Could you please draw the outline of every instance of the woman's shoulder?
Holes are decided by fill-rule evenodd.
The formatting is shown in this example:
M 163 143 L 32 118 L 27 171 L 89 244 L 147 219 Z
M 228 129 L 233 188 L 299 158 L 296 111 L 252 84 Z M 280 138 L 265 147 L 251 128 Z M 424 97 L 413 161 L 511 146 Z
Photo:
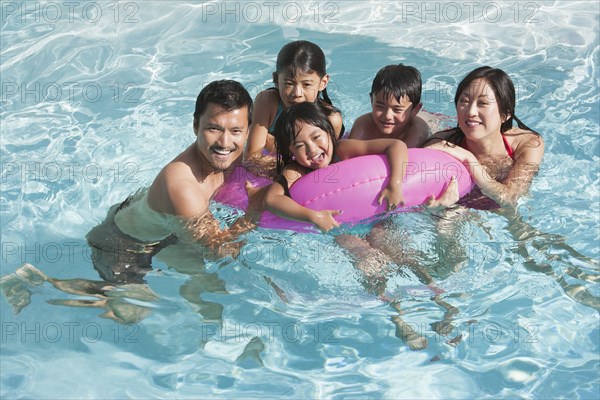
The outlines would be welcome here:
M 517 128 L 519 127 L 514 127 L 502 134 L 509 138 L 514 138 L 518 140 L 530 140 L 536 138 L 542 139 L 540 134 L 531 130 L 527 129 Z
M 526 129 L 516 128 L 512 128 L 503 134 L 515 152 L 520 148 L 539 148 L 543 149 L 544 143 L 543 138 L 536 132 Z
M 514 153 L 514 159 L 539 164 L 543 158 L 544 152 L 544 142 L 542 137 L 537 133 L 530 130 L 518 128 L 513 128 L 503 134 Z

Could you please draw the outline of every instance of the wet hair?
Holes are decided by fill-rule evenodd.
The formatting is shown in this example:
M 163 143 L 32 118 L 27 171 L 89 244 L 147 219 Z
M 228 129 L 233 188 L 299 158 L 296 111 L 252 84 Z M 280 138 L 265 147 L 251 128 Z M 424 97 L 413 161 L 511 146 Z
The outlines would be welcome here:
M 513 128 L 513 121 L 515 121 L 520 129 L 528 130 L 538 135 L 538 133 L 527 126 L 515 115 L 516 99 L 514 84 L 508 75 L 503 70 L 487 66 L 483 66 L 471 71 L 459 84 L 455 94 L 454 103 L 457 107 L 461 95 L 472 82 L 478 79 L 483 79 L 493 91 L 501 117 L 509 116 L 505 122 L 501 124 L 500 130 L 502 134 Z M 460 146 L 464 140 L 464 134 L 458 125 L 448 130 L 449 134 L 447 141 Z
M 373 80 L 370 95 L 371 97 L 382 91 L 385 98 L 392 96 L 399 102 L 403 96 L 407 96 L 414 106 L 421 102 L 422 82 L 420 72 L 415 68 L 401 63 L 396 65 L 389 65 L 380 69 Z
M 276 70 L 273 74 L 273 82 L 277 88 L 278 75 L 288 71 L 292 76 L 296 76 L 301 73 L 316 73 L 321 79 L 326 75 L 326 65 L 325 56 L 321 48 L 317 45 L 311 42 L 303 40 L 299 40 L 288 43 L 282 47 L 278 54 L 276 61 Z M 329 98 L 326 88 L 319 92 L 323 95 L 322 101 L 333 107 L 331 99 Z M 321 100 L 318 96 L 317 101 Z
M 293 161 L 293 155 L 289 148 L 293 144 L 297 134 L 299 122 L 303 122 L 321 129 L 328 134 L 332 141 L 334 155 L 337 142 L 337 138 L 333 127 L 328 118 L 329 111 L 320 104 L 307 102 L 303 102 L 291 106 L 283 111 L 277 120 L 275 127 L 275 143 L 277 163 L 277 173 L 280 174 L 286 166 Z
M 247 107 L 248 113 L 249 125 L 251 122 L 253 107 L 253 101 L 247 90 L 239 82 L 232 80 L 218 80 L 210 83 L 203 88 L 197 97 L 194 114 L 194 120 L 197 121 L 205 111 L 210 103 L 218 105 L 229 111 Z

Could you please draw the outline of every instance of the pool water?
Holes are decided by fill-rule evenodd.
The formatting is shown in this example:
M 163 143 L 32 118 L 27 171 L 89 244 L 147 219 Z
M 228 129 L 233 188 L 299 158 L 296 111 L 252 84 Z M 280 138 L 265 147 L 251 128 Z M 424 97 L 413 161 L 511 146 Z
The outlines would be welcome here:
M 480 3 L 345 1 L 321 2 L 4 2 L 0 3 L 1 29 L 1 275 L 6 277 L 28 262 L 58 282 L 71 279 L 97 279 L 85 240 L 86 233 L 104 218 L 109 207 L 152 181 L 160 168 L 191 143 L 193 103 L 200 89 L 211 80 L 227 78 L 243 82 L 253 96 L 270 85 L 277 52 L 288 40 L 303 39 L 318 43 L 326 54 L 331 81 L 328 91 L 348 127 L 369 108 L 368 94 L 372 78 L 381 66 L 401 62 L 417 67 L 422 72 L 424 109 L 454 116 L 453 97 L 458 81 L 478 65 L 498 66 L 511 74 L 517 90 L 517 116 L 544 136 L 546 152 L 541 170 L 516 217 L 474 210 L 450 217 L 425 211 L 392 216 L 385 227 L 411 251 L 411 263 L 430 271 L 441 293 L 437 298 L 453 307 L 450 313 L 406 265 L 393 266 L 382 297 L 369 290 L 348 253 L 336 244 L 334 236 L 259 229 L 247 235 L 240 257 L 205 262 L 197 248 L 167 248 L 156 259 L 145 288 L 116 290 L 108 300 L 62 292 L 48 283 L 27 286 L 30 302 L 16 314 L 4 295 L 1 301 L 0 398 L 396 398 L 596 398 L 600 397 L 599 260 L 599 169 L 598 3 L 591 1 L 484 2 Z M 429 341 L 426 349 L 413 351 L 397 336 L 390 299 L 401 302 L 401 319 Z M 238 215 L 236 210 L 214 203 L 211 210 L 226 223 Z M 445 332 L 433 330 L 447 313 L 453 314 Z M 372 226 L 360 226 L 342 230 L 364 237 Z

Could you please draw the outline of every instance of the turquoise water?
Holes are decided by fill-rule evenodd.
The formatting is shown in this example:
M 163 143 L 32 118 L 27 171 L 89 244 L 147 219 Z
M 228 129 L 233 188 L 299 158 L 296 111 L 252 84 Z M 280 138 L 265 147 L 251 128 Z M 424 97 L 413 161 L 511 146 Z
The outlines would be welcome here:
M 386 294 L 402 301 L 402 318 L 430 342 L 426 350 L 412 351 L 395 335 L 394 309 L 364 288 L 348 254 L 336 246 L 332 236 L 260 230 L 249 234 L 240 258 L 205 263 L 196 249 L 170 249 L 157 260 L 147 285 L 160 298 L 153 300 L 125 295 L 124 301 L 149 312 L 141 321 L 125 326 L 103 316 L 104 308 L 58 306 L 54 300 L 93 300 L 59 291 L 48 284 L 31 287 L 31 303 L 16 315 L 3 297 L 1 301 L 1 398 L 165 398 L 210 397 L 245 398 L 599 398 L 599 312 L 573 299 L 576 284 L 598 298 L 599 252 L 599 175 L 598 4 L 594 2 L 389 2 L 238 2 L 216 3 L 166 2 L 1 2 L 1 155 L 2 161 L 1 228 L 1 276 L 11 273 L 26 261 L 55 279 L 96 279 L 84 237 L 106 214 L 109 207 L 152 180 L 161 167 L 193 141 L 191 116 L 196 95 L 206 82 L 223 78 L 239 79 L 254 94 L 269 86 L 276 55 L 283 43 L 298 38 L 314 41 L 325 50 L 331 76 L 330 95 L 343 112 L 346 127 L 369 108 L 368 93 L 374 73 L 385 64 L 403 62 L 418 67 L 423 75 L 425 109 L 453 116 L 452 94 L 463 75 L 485 63 L 505 69 L 517 85 L 518 117 L 543 134 L 547 148 L 542 169 L 514 219 L 484 211 L 472 211 L 449 222 L 425 212 L 395 216 L 388 229 L 411 238 L 403 244 L 417 252 L 416 261 L 434 275 L 444 301 L 458 309 L 447 337 L 435 332 L 430 325 L 442 319 L 445 310 L 431 300 L 431 292 L 411 273 L 402 268 L 388 280 Z M 213 204 L 213 210 L 227 220 L 233 211 Z M 353 231 L 364 235 L 368 226 Z

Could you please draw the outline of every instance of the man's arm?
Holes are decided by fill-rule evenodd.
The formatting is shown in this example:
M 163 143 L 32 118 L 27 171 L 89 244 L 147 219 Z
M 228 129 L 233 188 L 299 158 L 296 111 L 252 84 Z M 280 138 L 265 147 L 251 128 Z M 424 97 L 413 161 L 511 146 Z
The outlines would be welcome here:
M 203 245 L 209 252 L 209 256 L 213 258 L 218 258 L 230 255 L 234 258 L 238 254 L 242 244 L 241 242 L 237 242 L 240 236 L 255 228 L 263 209 L 263 200 L 267 187 L 259 188 L 253 188 L 248 181 L 246 187 L 249 198 L 249 206 L 244 215 L 236 220 L 229 228 L 221 229 L 219 222 L 208 209 L 204 213 L 186 219 L 185 224 L 186 229 L 190 233 L 194 240 Z
M 221 229 L 219 223 L 208 209 L 209 203 L 214 191 L 207 181 L 198 183 L 188 166 L 181 162 L 172 162 L 159 175 L 151 187 L 149 195 L 149 203 L 156 211 L 174 215 L 180 218 L 186 229 L 193 239 L 203 245 L 214 256 L 223 256 L 224 246 L 237 240 L 239 236 L 254 228 L 262 210 L 262 198 L 266 189 L 255 189 L 247 185 L 249 197 L 249 206 L 245 215 L 241 217 L 227 229 Z

